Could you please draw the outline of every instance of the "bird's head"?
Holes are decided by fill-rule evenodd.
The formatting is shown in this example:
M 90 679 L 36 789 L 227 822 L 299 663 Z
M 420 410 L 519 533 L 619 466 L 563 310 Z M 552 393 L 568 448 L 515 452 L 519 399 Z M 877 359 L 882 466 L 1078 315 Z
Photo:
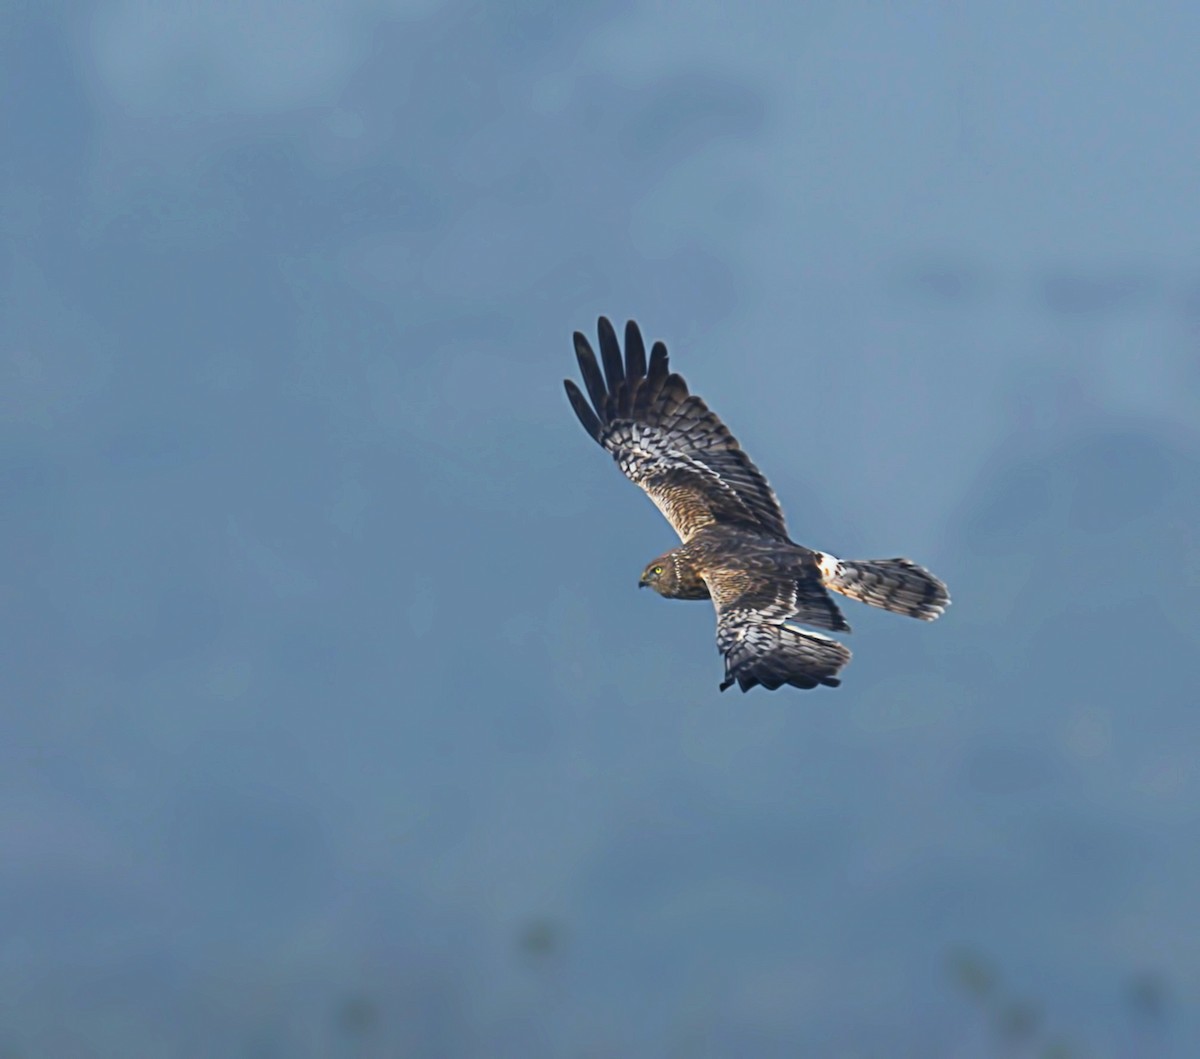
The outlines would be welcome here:
M 661 595 L 669 597 L 674 593 L 676 587 L 677 573 L 672 557 L 668 554 L 660 557 L 650 562 L 643 571 L 639 579 L 639 588 L 650 587 Z

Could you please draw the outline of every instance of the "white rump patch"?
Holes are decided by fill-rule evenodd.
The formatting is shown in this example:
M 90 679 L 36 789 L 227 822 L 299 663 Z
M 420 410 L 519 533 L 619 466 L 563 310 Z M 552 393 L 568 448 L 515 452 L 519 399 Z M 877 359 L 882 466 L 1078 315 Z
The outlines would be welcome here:
M 827 582 L 833 581 L 836 577 L 840 561 L 837 557 L 827 553 L 821 552 L 816 553 L 817 564 L 823 578 Z

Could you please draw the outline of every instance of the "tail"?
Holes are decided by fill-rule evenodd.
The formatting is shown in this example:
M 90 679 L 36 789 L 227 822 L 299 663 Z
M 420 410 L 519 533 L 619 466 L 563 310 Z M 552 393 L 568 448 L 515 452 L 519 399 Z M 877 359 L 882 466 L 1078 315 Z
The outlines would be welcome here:
M 906 558 L 874 560 L 843 560 L 819 551 L 816 556 L 825 586 L 831 590 L 860 601 L 895 613 L 928 621 L 938 619 L 950 602 L 947 586 L 929 571 Z

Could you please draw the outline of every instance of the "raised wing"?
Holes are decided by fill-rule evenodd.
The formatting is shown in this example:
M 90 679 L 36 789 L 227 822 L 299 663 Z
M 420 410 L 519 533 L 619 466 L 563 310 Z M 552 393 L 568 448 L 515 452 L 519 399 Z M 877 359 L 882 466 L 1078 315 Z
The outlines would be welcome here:
M 684 542 L 700 529 L 713 524 L 740 525 L 784 540 L 787 536 L 783 514 L 771 487 L 715 413 L 697 396 L 690 394 L 683 378 L 669 371 L 667 349 L 660 341 L 652 346 L 648 365 L 641 333 L 633 320 L 626 325 L 624 362 L 614 329 L 608 319 L 600 317 L 598 329 L 603 372 L 586 337 L 577 331 L 574 336 L 575 352 L 591 404 L 571 379 L 565 381 L 566 393 L 583 426 L 593 438 L 611 453 L 625 475 L 647 492 Z
M 719 570 L 705 576 L 717 613 L 717 646 L 725 657 L 725 680 L 719 687 L 723 691 L 737 682 L 743 693 L 760 684 L 771 691 L 785 684 L 808 690 L 819 685 L 835 687 L 841 683 L 836 674 L 850 660 L 851 652 L 843 644 L 821 634 L 799 628 L 786 622 L 804 608 L 804 583 L 754 575 L 742 570 L 727 573 Z

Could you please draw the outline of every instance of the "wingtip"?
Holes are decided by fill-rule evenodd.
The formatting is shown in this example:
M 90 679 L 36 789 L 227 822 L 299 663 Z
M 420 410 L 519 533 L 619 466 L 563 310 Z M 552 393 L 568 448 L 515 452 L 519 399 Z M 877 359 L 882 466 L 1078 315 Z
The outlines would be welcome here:
M 626 376 L 635 386 L 646 376 L 647 366 L 644 342 L 637 322 L 631 319 L 626 322 L 625 329 L 625 342 Z
M 669 355 L 666 345 L 661 341 L 656 341 L 651 348 L 648 373 L 651 377 L 660 376 L 664 378 L 669 374 Z
M 619 388 L 625 377 L 620 345 L 614 328 L 608 318 L 601 316 L 599 320 L 598 329 L 599 347 L 607 390 L 610 395 L 616 396 Z
M 603 424 L 572 379 L 564 379 L 564 388 L 569 401 L 585 431 L 596 440 L 599 441 Z

